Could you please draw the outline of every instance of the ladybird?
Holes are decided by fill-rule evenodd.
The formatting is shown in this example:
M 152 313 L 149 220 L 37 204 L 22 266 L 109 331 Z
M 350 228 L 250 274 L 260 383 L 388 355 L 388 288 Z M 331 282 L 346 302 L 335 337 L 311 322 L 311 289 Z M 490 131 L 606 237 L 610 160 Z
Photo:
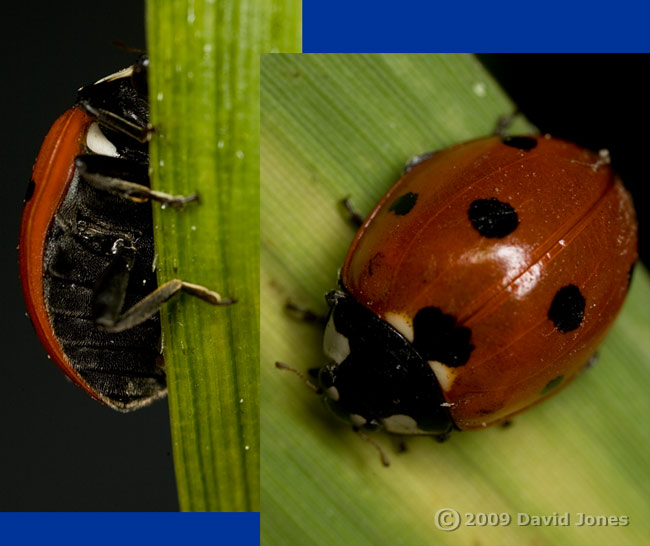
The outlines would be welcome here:
M 142 56 L 135 64 L 79 90 L 76 104 L 56 120 L 46 136 L 36 160 L 26 196 L 20 231 L 19 251 L 20 275 L 28 313 L 38 336 L 51 357 L 69 378 L 93 398 L 119 411 L 128 411 L 142 407 L 166 394 L 166 381 L 161 352 L 159 310 L 176 292 L 184 291 L 217 306 L 235 303 L 206 288 L 176 279 L 156 287 L 151 200 L 179 208 L 198 197 L 169 195 L 149 189 L 148 141 L 151 135 L 147 94 L 147 56 Z
M 318 388 L 331 410 L 358 430 L 379 428 L 393 434 L 445 437 L 453 430 L 480 429 L 503 422 L 559 392 L 585 369 L 612 324 L 626 296 L 631 269 L 637 258 L 637 228 L 632 200 L 610 166 L 607 152 L 596 154 L 574 144 L 548 136 L 492 136 L 454 145 L 444 150 L 416 158 L 361 225 L 339 274 L 339 288 L 326 295 L 330 309 L 322 343 L 328 362 L 318 370 Z

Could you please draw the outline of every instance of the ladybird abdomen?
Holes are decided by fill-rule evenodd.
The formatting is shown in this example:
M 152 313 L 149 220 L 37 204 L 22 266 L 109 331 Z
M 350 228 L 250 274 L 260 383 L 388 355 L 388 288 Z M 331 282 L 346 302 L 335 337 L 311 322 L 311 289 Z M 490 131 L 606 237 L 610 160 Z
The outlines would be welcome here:
M 44 297 L 52 328 L 63 353 L 64 365 L 69 367 L 92 392 L 113 408 L 122 410 L 133 409 L 165 394 L 166 390 L 165 372 L 161 365 L 159 316 L 155 316 L 138 326 L 119 333 L 106 333 L 97 328 L 92 313 L 93 290 L 98 279 L 109 266 L 119 246 L 133 247 L 135 256 L 123 307 L 128 308 L 156 288 L 155 273 L 152 268 L 153 243 L 150 207 L 106 194 L 85 183 L 76 174 L 47 232 L 43 283 Z
M 57 309 L 50 306 L 49 310 L 53 329 L 57 336 L 67 359 L 78 375 L 108 404 L 117 409 L 131 409 L 140 402 L 149 401 L 164 394 L 166 387 L 165 373 L 161 365 L 159 348 L 153 340 L 160 340 L 160 324 L 157 316 L 134 328 L 115 334 L 109 334 L 99 331 L 90 316 L 78 317 L 69 315 L 69 309 Z

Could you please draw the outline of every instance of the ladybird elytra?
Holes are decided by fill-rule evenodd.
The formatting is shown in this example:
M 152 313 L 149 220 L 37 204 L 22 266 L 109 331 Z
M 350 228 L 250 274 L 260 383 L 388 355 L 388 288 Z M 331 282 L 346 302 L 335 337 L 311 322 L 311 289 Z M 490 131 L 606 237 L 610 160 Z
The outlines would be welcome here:
M 466 430 L 483 428 L 506 420 L 566 387 L 585 368 L 616 317 L 627 292 L 629 272 L 637 257 L 637 234 L 633 203 L 605 156 L 551 136 L 490 137 L 457 144 L 412 163 L 401 178 L 385 195 L 363 223 L 349 249 L 339 279 L 341 289 L 327 296 L 331 308 L 325 344 L 330 362 L 320 370 L 320 384 L 336 414 L 346 414 L 353 426 L 378 427 L 399 434 L 443 434 L 452 428 Z
M 88 127 L 92 121 L 90 117 L 80 109 L 73 107 L 57 119 L 47 133 L 34 166 L 30 186 L 31 190 L 24 207 L 19 240 L 20 260 L 20 276 L 24 295 L 30 295 L 25 299 L 29 316 L 38 335 L 50 349 L 51 356 L 68 377 L 75 380 L 75 374 L 67 364 L 65 356 L 48 318 L 43 291 L 43 259 L 45 240 L 51 220 L 64 197 L 70 180 L 74 171 L 74 160 L 81 150 L 81 142 Z M 97 400 L 97 395 L 83 382 L 80 386 L 91 396 Z

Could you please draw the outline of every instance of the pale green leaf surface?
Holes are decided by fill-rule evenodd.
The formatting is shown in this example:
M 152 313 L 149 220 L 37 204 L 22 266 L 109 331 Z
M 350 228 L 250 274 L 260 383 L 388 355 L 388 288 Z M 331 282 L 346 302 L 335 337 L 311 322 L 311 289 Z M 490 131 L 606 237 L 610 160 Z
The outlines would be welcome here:
M 323 295 L 336 286 L 336 276 L 354 234 L 336 204 L 348 194 L 365 215 L 395 181 L 408 157 L 492 132 L 499 117 L 515 108 L 474 57 L 459 55 L 281 55 L 262 58 L 261 178 L 262 266 L 262 515 L 263 545 L 424 545 L 428 544 L 533 545 L 572 544 L 647 544 L 650 536 L 650 371 L 650 341 L 649 336 L 650 284 L 647 272 L 639 267 L 623 312 L 601 350 L 599 364 L 559 395 L 515 419 L 513 427 L 455 434 L 445 445 L 426 438 L 409 439 L 407 453 L 397 453 L 395 442 L 385 434 L 372 435 L 390 455 L 391 467 L 383 469 L 374 450 L 328 413 L 317 397 L 293 375 L 274 369 L 276 359 L 303 370 L 323 364 L 319 329 L 297 322 L 282 311 L 287 299 L 324 314 L 327 310 Z M 521 526 L 516 523 L 517 514 L 548 515 L 570 514 L 570 525 Z M 506 526 L 468 526 L 465 513 L 508 513 L 514 521 Z M 454 508 L 464 518 L 459 529 L 450 533 L 435 528 L 434 514 L 442 508 Z M 578 513 L 629 518 L 628 526 L 578 526 Z M 533 129 L 520 120 L 511 131 L 523 132 Z
M 150 75 L 151 115 L 155 130 L 150 149 L 153 188 L 175 194 L 200 193 L 200 204 L 192 203 L 181 211 L 153 206 L 159 283 L 175 277 L 201 284 L 240 301 L 231 307 L 214 307 L 183 294 L 161 313 L 168 385 L 174 460 L 180 504 L 182 510 L 259 511 L 259 61 L 261 52 L 300 50 L 301 5 L 295 0 L 222 0 L 151 0 L 147 3 L 148 49 L 151 64 Z

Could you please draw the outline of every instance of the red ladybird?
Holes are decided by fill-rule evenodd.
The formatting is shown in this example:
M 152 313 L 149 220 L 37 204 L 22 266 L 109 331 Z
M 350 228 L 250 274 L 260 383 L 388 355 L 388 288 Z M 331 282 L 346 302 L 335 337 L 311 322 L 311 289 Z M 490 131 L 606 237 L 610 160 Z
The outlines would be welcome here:
M 54 123 L 47 135 L 35 163 L 22 217 L 19 250 L 21 280 L 29 315 L 39 337 L 53 359 L 69 378 L 91 396 L 117 410 L 128 411 L 144 406 L 166 394 L 166 381 L 161 354 L 159 308 L 181 289 L 217 306 L 234 303 L 205 288 L 176 279 L 157 288 L 154 263 L 153 228 L 150 199 L 178 207 L 197 197 L 172 196 L 149 189 L 148 161 L 149 115 L 146 79 L 147 59 L 144 55 L 134 65 L 79 90 L 78 102 Z
M 414 161 L 363 223 L 352 244 L 340 275 L 340 289 L 327 294 L 331 309 L 324 337 L 324 350 L 330 361 L 319 370 L 319 384 L 331 409 L 358 428 L 381 428 L 391 433 L 445 435 L 453 429 L 474 430 L 499 423 L 555 394 L 582 372 L 612 324 L 627 294 L 629 274 L 637 256 L 637 230 L 632 200 L 611 168 L 606 151 L 598 155 L 568 142 L 546 136 L 492 137 L 462 143 Z

